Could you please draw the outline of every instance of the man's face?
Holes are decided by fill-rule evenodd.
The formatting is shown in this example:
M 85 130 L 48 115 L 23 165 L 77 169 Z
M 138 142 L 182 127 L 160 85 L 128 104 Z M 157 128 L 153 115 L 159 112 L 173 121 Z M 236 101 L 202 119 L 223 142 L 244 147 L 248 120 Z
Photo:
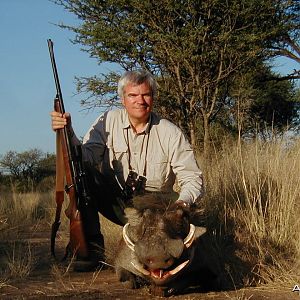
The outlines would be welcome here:
M 128 113 L 130 119 L 138 120 L 143 122 L 148 121 L 149 116 L 152 109 L 153 103 L 153 99 L 151 89 L 147 83 L 143 83 L 139 85 L 129 84 L 125 85 L 122 101 L 123 104 Z

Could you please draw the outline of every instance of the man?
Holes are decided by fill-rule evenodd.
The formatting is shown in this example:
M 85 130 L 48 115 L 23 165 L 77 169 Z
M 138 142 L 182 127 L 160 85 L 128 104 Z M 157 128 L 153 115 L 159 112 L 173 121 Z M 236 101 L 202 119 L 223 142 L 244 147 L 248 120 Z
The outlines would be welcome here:
M 90 188 L 97 197 L 83 215 L 84 228 L 89 247 L 89 256 L 85 263 L 77 260 L 77 271 L 87 271 L 97 266 L 97 261 L 105 254 L 95 255 L 96 246 L 104 247 L 103 239 L 100 229 L 98 210 L 114 222 L 121 225 L 126 221 L 122 215 L 122 210 L 118 210 L 126 200 L 130 199 L 133 194 L 142 194 L 146 192 L 156 192 L 165 193 L 169 199 L 173 198 L 178 206 L 187 207 L 203 195 L 203 185 L 202 174 L 198 167 L 191 147 L 180 129 L 168 120 L 161 118 L 152 112 L 153 102 L 156 96 L 156 83 L 150 73 L 142 70 L 127 72 L 122 76 L 118 84 L 118 93 L 122 101 L 124 109 L 110 111 L 99 117 L 92 126 L 84 138 L 82 146 L 83 152 L 83 159 L 94 171 L 89 172 L 93 178 Z M 72 128 L 70 114 L 62 115 L 56 112 L 52 112 L 52 129 L 56 130 L 67 126 L 72 136 L 72 144 L 80 144 Z M 179 196 L 173 190 L 175 179 L 177 179 L 180 190 Z M 120 205 L 118 200 L 124 198 Z

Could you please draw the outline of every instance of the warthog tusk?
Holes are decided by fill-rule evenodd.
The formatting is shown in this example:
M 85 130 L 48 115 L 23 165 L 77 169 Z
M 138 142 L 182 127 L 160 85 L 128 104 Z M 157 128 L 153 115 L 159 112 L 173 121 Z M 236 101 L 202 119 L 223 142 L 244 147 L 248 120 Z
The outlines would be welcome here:
M 190 224 L 190 229 L 189 233 L 185 239 L 184 240 L 184 245 L 187 247 L 185 248 L 189 248 L 192 244 L 194 240 L 195 236 L 195 226 L 192 224 Z
M 172 270 L 168 272 L 170 273 L 168 274 L 174 275 L 183 269 L 189 262 L 189 260 L 186 261 L 182 263 L 178 266 Z
M 144 275 L 148 276 L 151 275 L 151 272 L 150 272 L 143 267 L 143 265 L 138 262 L 131 262 L 132 266 L 138 271 Z M 172 276 L 179 272 L 180 271 L 184 268 L 185 268 L 187 264 L 188 264 L 190 260 L 188 260 L 182 263 L 178 266 L 172 270 L 171 270 L 166 273 Z M 161 269 L 158 278 L 162 279 L 164 274 L 164 270 Z
M 134 248 L 135 246 L 134 244 L 128 236 L 127 233 L 127 228 L 129 225 L 129 223 L 126 223 L 123 228 L 123 238 L 128 247 L 134 252 Z
M 137 262 L 133 263 L 135 262 L 131 262 L 132 266 L 137 270 L 142 273 L 142 274 L 147 276 L 150 275 L 150 272 L 145 269 L 143 268 L 145 267 L 141 266 L 143 265 Z

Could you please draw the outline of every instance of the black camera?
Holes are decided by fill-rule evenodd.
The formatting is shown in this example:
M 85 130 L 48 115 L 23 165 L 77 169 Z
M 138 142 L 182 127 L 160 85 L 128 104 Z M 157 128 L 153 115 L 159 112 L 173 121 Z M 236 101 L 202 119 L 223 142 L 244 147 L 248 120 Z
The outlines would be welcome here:
M 146 177 L 142 176 L 140 176 L 135 172 L 131 170 L 129 173 L 125 183 L 125 186 L 123 190 L 125 201 L 131 200 L 134 195 L 143 195 L 145 192 L 146 181 L 147 181 Z

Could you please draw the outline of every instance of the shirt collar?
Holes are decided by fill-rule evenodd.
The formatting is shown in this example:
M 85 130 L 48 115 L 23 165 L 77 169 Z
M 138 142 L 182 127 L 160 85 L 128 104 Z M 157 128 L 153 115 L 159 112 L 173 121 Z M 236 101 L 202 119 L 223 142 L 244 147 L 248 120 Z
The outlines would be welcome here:
M 129 119 L 127 111 L 124 109 L 123 122 L 123 128 L 125 129 L 130 128 L 131 125 Z
M 130 128 L 131 126 L 128 114 L 126 110 L 124 108 L 125 114 L 125 116 L 123 120 L 123 128 L 126 129 Z M 144 133 L 149 134 L 152 120 L 153 116 L 152 118 L 152 111 L 150 114 L 149 120 L 146 125 L 142 133 Z

